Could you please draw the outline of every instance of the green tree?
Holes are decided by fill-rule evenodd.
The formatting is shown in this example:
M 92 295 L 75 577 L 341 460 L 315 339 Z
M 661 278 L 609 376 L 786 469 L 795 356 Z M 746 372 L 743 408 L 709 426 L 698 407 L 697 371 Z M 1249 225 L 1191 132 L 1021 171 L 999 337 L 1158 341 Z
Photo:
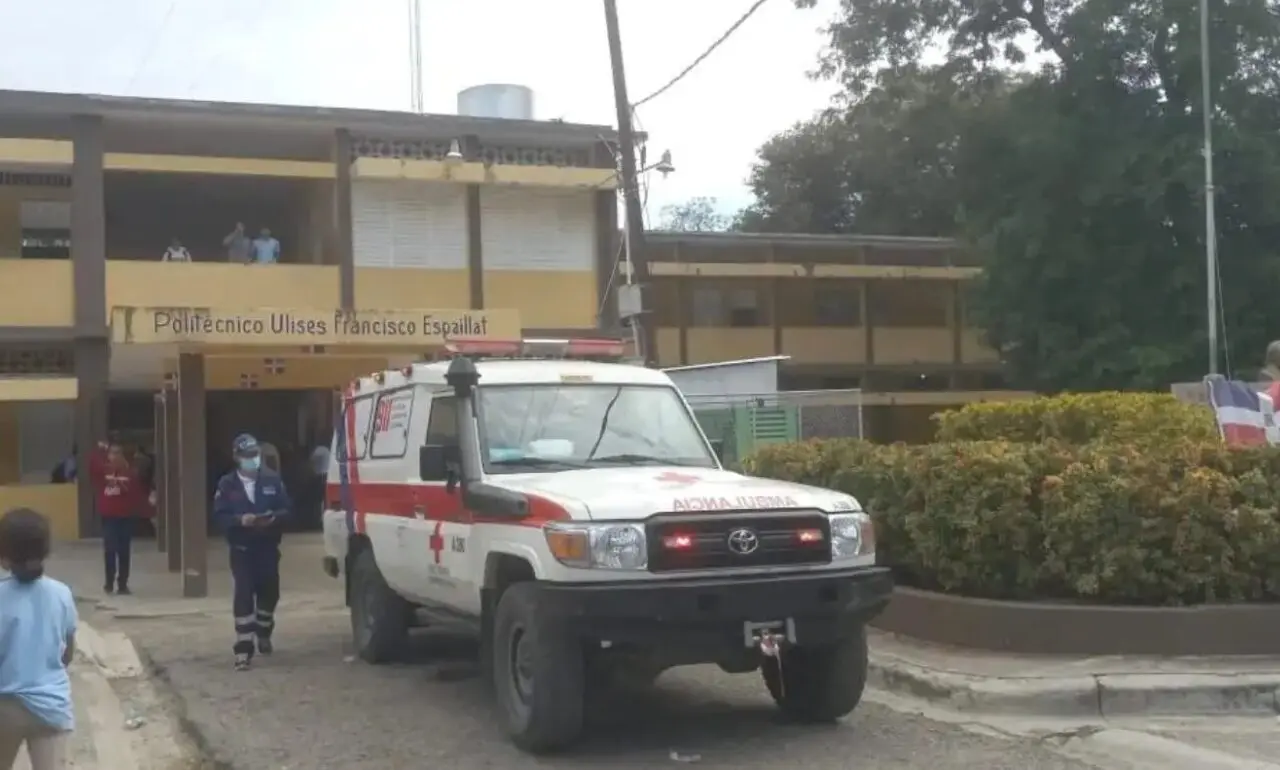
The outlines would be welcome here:
M 957 234 L 959 207 L 955 164 L 964 127 L 984 101 L 1007 90 L 1010 80 L 1000 73 L 957 72 L 955 68 L 906 66 L 877 74 L 878 85 L 858 100 L 836 105 L 813 120 L 799 124 L 769 140 L 759 151 L 748 182 L 757 200 L 739 215 L 739 227 L 743 230 L 879 234 L 921 236 L 951 236 Z
M 996 0 L 987 4 L 944 0 L 842 0 L 819 71 L 845 87 L 830 115 L 787 131 L 763 147 L 752 180 L 758 201 L 742 217 L 765 226 L 836 232 L 952 234 L 965 238 L 986 260 L 985 272 L 969 304 L 1020 384 L 1041 389 L 1150 388 L 1202 375 L 1205 365 L 1205 294 L 1198 21 L 1196 0 Z M 1280 332 L 1276 248 L 1280 228 L 1280 16 L 1275 0 L 1214 2 L 1211 35 L 1222 289 L 1226 331 L 1237 360 L 1253 364 L 1265 341 Z M 931 70 L 914 64 L 934 46 L 946 51 L 945 62 Z
M 660 213 L 660 228 L 664 230 L 688 232 L 715 232 L 728 230 L 732 220 L 718 209 L 717 199 L 711 197 L 694 197 L 682 203 L 664 206 Z

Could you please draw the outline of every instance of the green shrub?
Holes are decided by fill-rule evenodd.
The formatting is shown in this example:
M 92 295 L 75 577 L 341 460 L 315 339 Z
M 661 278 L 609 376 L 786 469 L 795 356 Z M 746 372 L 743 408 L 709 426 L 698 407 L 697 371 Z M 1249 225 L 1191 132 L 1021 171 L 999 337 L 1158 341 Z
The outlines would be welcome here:
M 1068 600 L 1118 604 L 1192 604 L 1212 602 L 1273 601 L 1280 597 L 1280 449 L 1229 450 L 1216 438 L 1212 441 L 1173 440 L 1161 445 L 1134 446 L 1100 441 L 1082 445 L 1063 442 L 964 441 L 917 446 L 883 446 L 855 440 L 833 440 L 766 446 L 744 462 L 749 473 L 837 489 L 855 495 L 875 517 L 880 562 L 892 567 L 902 584 L 971 596 L 1004 599 Z
M 1204 406 L 1179 401 L 1170 394 L 1101 392 L 1041 397 L 1018 401 L 977 403 L 935 415 L 938 425 L 937 440 L 943 442 L 997 440 L 1028 442 L 1055 439 L 1074 444 L 1107 441 L 1143 444 L 1163 444 L 1173 441 L 1218 439 L 1219 433 L 1212 411 Z

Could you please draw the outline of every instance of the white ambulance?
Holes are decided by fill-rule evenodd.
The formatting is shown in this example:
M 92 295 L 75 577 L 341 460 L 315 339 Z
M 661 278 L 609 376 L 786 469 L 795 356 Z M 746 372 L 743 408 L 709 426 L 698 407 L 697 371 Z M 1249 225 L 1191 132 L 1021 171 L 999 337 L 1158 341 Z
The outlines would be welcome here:
M 344 581 L 357 654 L 373 664 L 392 660 L 403 651 L 409 629 L 423 623 L 467 624 L 479 635 L 483 667 L 496 695 L 502 721 L 516 745 L 533 753 L 567 748 L 581 733 L 587 694 L 618 676 L 649 679 L 672 666 L 713 662 L 730 673 L 761 671 L 767 689 L 785 714 L 804 721 L 830 721 L 852 712 L 862 695 L 867 669 L 866 623 L 886 606 L 892 590 L 891 576 L 875 564 L 874 529 L 858 500 L 837 492 L 725 471 L 679 391 L 661 371 L 620 363 L 624 345 L 613 340 L 530 340 L 505 343 L 457 340 L 448 346 L 454 358 L 361 377 L 346 391 L 332 451 L 324 526 L 326 573 Z

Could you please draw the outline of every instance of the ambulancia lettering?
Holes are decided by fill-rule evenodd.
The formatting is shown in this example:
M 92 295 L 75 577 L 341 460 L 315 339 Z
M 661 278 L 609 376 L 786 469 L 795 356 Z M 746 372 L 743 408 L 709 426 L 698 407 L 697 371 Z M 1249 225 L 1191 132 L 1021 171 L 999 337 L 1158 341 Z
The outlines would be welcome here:
M 679 512 L 694 511 L 742 510 L 759 509 L 777 509 L 799 507 L 795 498 L 789 496 L 769 495 L 758 495 L 756 496 L 703 496 L 680 498 L 674 500 L 671 510 Z

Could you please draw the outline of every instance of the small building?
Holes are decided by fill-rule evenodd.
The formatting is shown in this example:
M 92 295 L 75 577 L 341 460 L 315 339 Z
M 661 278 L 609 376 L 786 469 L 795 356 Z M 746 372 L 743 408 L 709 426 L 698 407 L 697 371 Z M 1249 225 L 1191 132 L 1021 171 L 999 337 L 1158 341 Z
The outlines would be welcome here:
M 963 287 L 982 272 L 977 259 L 951 239 L 890 236 L 653 232 L 646 234 L 653 344 L 659 364 L 665 368 L 778 357 L 778 388 L 782 391 L 814 391 L 809 401 L 833 399 L 832 390 L 859 393 L 867 437 L 879 440 L 927 441 L 933 434 L 933 413 L 972 402 L 1027 397 L 1027 393 L 1007 389 L 998 353 L 985 345 L 981 331 L 970 324 Z

